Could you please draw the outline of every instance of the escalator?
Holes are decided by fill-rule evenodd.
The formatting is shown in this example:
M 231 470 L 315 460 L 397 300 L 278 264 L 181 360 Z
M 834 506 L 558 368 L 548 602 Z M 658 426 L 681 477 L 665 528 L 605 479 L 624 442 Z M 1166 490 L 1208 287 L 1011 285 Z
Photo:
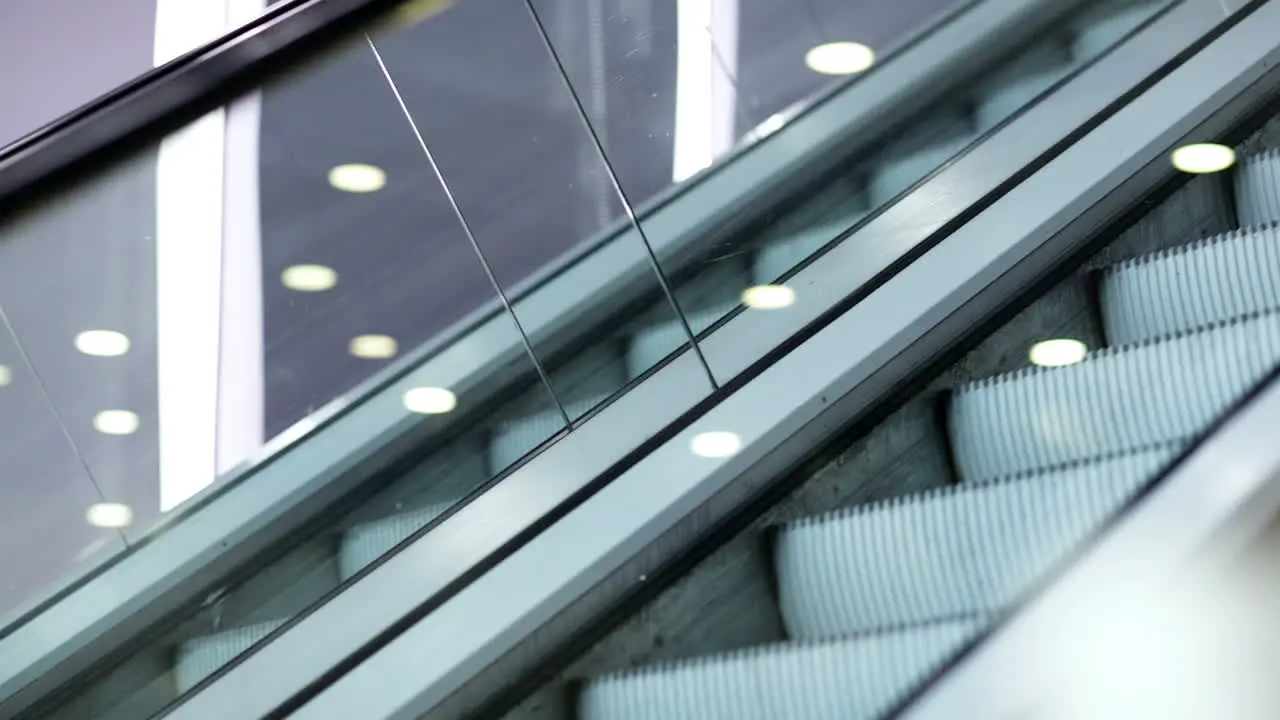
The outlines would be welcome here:
M 751 647 L 659 662 L 584 679 L 575 718 L 877 717 L 991 623 L 1116 514 L 1190 443 L 1274 370 L 1280 360 L 1280 191 L 1280 155 L 1275 148 L 1280 122 L 1273 121 L 1244 141 L 1234 178 L 1194 180 L 1152 209 L 1083 265 L 1083 269 L 1021 312 L 989 346 L 974 350 L 931 391 L 911 402 L 795 490 L 802 498 L 770 512 L 766 574 L 775 584 L 774 595 L 743 592 L 729 600 L 723 578 L 707 577 L 734 560 L 718 558 L 681 581 L 679 591 L 709 603 L 704 616 L 645 617 L 646 631 L 670 638 L 681 627 L 697 627 L 703 643 Z M 928 419 L 943 404 L 945 435 Z M 743 623 L 749 617 L 778 619 L 767 628 Z M 681 651 L 699 649 L 686 635 Z M 1013 355 L 992 358 L 995 348 Z
M 816 330 L 844 305 L 900 271 L 1094 124 L 1116 112 L 1139 83 L 1157 80 L 1261 3 L 1230 13 L 1211 3 L 1110 1 L 1068 11 L 1034 3 L 974 3 L 860 82 L 849 83 L 684 188 L 593 240 L 512 296 L 510 304 L 441 334 L 447 340 L 382 375 L 361 401 L 308 425 L 296 447 L 202 502 L 198 512 L 244 514 L 243 492 L 272 483 L 296 505 L 237 520 L 257 528 L 222 555 L 201 550 L 161 598 L 131 609 L 126 623 L 104 609 L 91 626 L 103 634 L 82 653 L 61 650 L 2 678 L 4 717 L 263 716 L 326 701 L 326 687 L 525 543 L 780 357 L 798 326 Z M 836 670 L 868 653 L 900 660 L 875 664 L 856 717 L 883 709 L 1091 530 L 1267 368 L 1264 357 L 1221 378 L 1222 391 L 1195 407 L 1151 411 L 1183 422 L 1148 436 L 1129 436 L 1131 423 L 1079 427 L 1070 404 L 1040 417 L 1040 398 L 1141 369 L 1134 356 L 1208 364 L 1212 354 L 1272 337 L 1265 317 L 1234 319 L 1269 308 L 1264 301 L 1223 306 L 1214 295 L 1175 318 L 1141 316 L 1144 299 L 1191 257 L 1217 278 L 1216 252 L 1266 257 L 1266 235 L 1243 233 L 1116 269 L 1101 285 L 1102 321 L 1074 285 L 1034 327 L 1082 341 L 1091 354 L 1056 373 L 1026 371 L 1008 380 L 976 380 L 1024 365 L 1023 350 L 965 367 L 973 382 L 951 396 L 946 435 L 932 435 L 937 404 L 932 394 L 909 402 L 881 427 L 892 462 L 835 473 L 803 513 L 772 511 L 765 525 L 778 526 L 774 561 L 749 571 L 739 555 L 726 561 L 746 584 L 685 592 L 698 605 L 719 592 L 735 629 L 722 633 L 698 616 L 698 633 L 664 632 L 640 653 L 586 661 L 595 671 L 675 657 L 711 659 L 617 676 L 592 671 L 579 700 L 583 717 L 702 716 L 708 706 L 777 716 L 765 702 L 736 707 L 743 680 L 790 703 L 795 681 L 849 677 L 768 670 L 798 662 Z M 1265 198 L 1277 156 L 1248 147 L 1233 209 L 1211 180 L 1187 188 L 1163 213 L 1195 209 L 1194 225 L 1166 235 L 1140 230 L 1113 246 L 1107 263 L 1279 217 Z M 1082 445 L 1043 446 L 991 424 L 1017 412 L 1068 432 L 1098 432 Z M 956 557 L 916 553 L 911 564 L 936 564 L 937 575 L 899 573 L 894 548 L 953 541 Z M 120 566 L 141 565 L 194 523 L 170 522 Z M 1007 517 L 1017 541 L 990 542 L 971 521 L 987 512 Z M 837 269 L 830 255 L 858 268 L 826 289 L 803 274 Z M 829 588 L 853 582 L 884 591 L 846 599 Z M 883 98 L 896 70 L 912 79 L 911 92 Z M 379 589 L 416 567 L 424 585 Z M 405 410 L 412 390 L 423 403 L 448 403 L 448 410 Z M 1065 520 L 1049 511 L 1051 497 L 1080 511 Z M 333 440 L 362 432 L 358 456 Z M 920 56 L 964 62 L 952 68 L 917 64 Z M 433 540 L 443 569 L 419 562 Z M 725 187 L 742 193 L 716 205 L 705 198 Z M 825 126 L 826 134 L 797 153 L 795 143 Z M 904 499 L 845 512 L 834 509 L 892 497 Z M 1018 510 L 1041 507 L 1049 528 Z M 768 176 L 759 161 L 771 155 L 783 158 Z M 666 709 L 646 693 L 687 702 Z M 1027 548 L 1023 556 L 1005 557 L 1010 542 Z M 332 647 L 314 647 L 318 635 L 332 636 Z M 728 658 L 716 654 L 772 643 Z M 681 586 L 700 588 L 696 572 Z M 766 589 L 777 582 L 777 606 Z
M 941 259 L 948 241 L 979 243 L 987 232 L 1019 229 L 1028 200 L 1040 199 L 1046 216 L 1074 206 L 1074 215 L 1037 228 L 1054 239 L 1028 270 L 995 273 L 983 310 L 957 308 L 933 319 L 961 339 L 934 342 L 931 359 L 906 362 L 887 409 L 857 416 L 840 431 L 815 429 L 821 410 L 792 420 L 801 405 L 777 394 L 822 389 L 782 370 L 817 369 L 835 347 L 859 354 L 834 334 L 808 358 L 804 344 L 779 363 L 769 389 L 747 388 L 715 410 L 636 468 L 468 589 L 318 694 L 295 717 L 335 717 L 362 705 L 377 717 L 641 718 L 871 718 L 901 711 L 920 688 L 1036 596 L 1097 538 L 1161 487 L 1162 480 L 1276 376 L 1280 357 L 1280 133 L 1271 60 L 1214 92 L 1184 84 L 1246 45 L 1244 31 L 1187 64 L 1187 76 L 1157 87 L 1041 173 L 938 248 Z M 839 330 L 874 328 L 873 312 L 900 307 L 908 323 L 928 255 L 888 284 L 877 308 Z M 665 480 L 682 453 L 700 455 L 697 439 L 730 431 L 739 439 L 715 458 L 745 456 L 722 471 L 685 459 L 690 481 Z M 1098 188 L 1068 179 L 1108 147 L 1133 162 Z M 1193 91 L 1208 99 L 1196 112 L 1163 125 L 1149 112 Z M 532 600 L 491 596 L 539 568 L 556 579 L 520 586 Z M 1193 167 L 1183 161 L 1198 152 L 1232 160 Z M 757 428 L 781 417 L 790 424 L 773 439 Z M 771 405 L 785 405 L 769 421 L 743 417 Z M 809 438 L 788 449 L 785 437 L 808 429 Z M 679 496 L 722 475 L 718 488 Z M 1089 190 L 1076 200 L 1055 196 L 1077 187 Z M 469 618 L 483 629 L 449 630 Z M 814 456 L 812 436 L 831 435 Z M 438 662 L 423 657 L 430 651 L 450 655 Z M 647 503 L 644 492 L 671 498 Z

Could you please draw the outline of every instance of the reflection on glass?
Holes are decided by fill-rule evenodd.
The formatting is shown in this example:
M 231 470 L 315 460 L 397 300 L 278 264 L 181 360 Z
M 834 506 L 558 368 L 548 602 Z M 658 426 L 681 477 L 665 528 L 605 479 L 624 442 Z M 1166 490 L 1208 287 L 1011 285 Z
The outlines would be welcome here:
M 367 482 L 320 520 L 313 535 L 260 561 L 249 578 L 211 591 L 206 603 L 126 661 L 106 669 L 48 717 L 146 717 L 162 708 L 343 583 L 566 428 L 564 411 L 550 393 L 457 213 L 479 197 L 464 179 L 453 194 L 442 184 L 400 100 L 435 86 L 408 78 L 393 84 L 369 42 L 356 42 L 227 108 L 227 171 L 256 190 L 252 198 L 224 197 L 228 231 L 215 301 L 218 342 L 205 357 L 217 395 L 216 418 L 187 414 L 222 445 L 240 435 L 249 451 L 275 436 L 295 440 L 315 428 L 315 412 L 375 376 L 394 383 L 377 398 L 391 427 L 369 429 L 371 438 L 397 429 L 418 462 Z M 201 283 L 156 282 L 163 255 L 174 247 L 174 204 L 172 137 L 151 153 L 86 182 L 82 188 L 4 227 L 0 273 L 10 273 L 0 295 L 22 347 L 0 358 L 13 369 L 27 356 L 40 372 L 39 383 L 12 369 L 7 394 L 27 393 L 55 407 L 68 429 L 43 428 L 46 441 L 73 442 L 66 459 L 87 464 L 92 477 L 56 492 L 57 459 L 31 453 L 33 488 L 46 488 L 40 528 L 14 523 L 28 537 L 58 536 L 47 557 L 29 571 L 15 563 L 7 577 L 29 595 L 81 562 L 122 546 L 118 537 L 141 538 L 178 499 L 165 499 L 167 438 L 183 430 L 159 399 L 188 396 L 199 405 L 198 368 L 176 368 L 172 359 L 202 340 L 176 322 Z M 479 225 L 486 236 L 516 242 L 497 248 L 509 260 L 533 237 L 547 240 L 520 265 L 494 267 L 498 280 L 513 282 L 599 228 L 559 211 L 555 193 L 527 198 L 515 224 Z M 556 378 L 590 378 L 611 363 L 583 351 Z M 557 185 L 540 177 L 523 189 L 579 187 L 579 166 L 570 165 Z M 559 126 L 582 137 L 584 127 L 558 122 L 531 125 L 530 146 Z M 467 119 L 483 113 L 486 96 L 464 85 Z M 431 30 L 426 21 L 385 25 L 384 36 Z M 569 397 L 564 408 L 580 414 L 599 399 L 598 390 L 583 399 Z M 254 120 L 248 140 L 231 132 L 247 106 Z M 179 488 L 184 499 L 213 480 L 211 473 Z M 513 14 L 530 39 L 536 40 L 524 13 Z M 545 50 L 531 44 L 549 83 Z M 477 157 L 478 146 L 471 145 L 449 160 Z M 502 63 L 532 69 L 530 60 L 517 56 Z M 441 142 L 459 147 L 459 136 L 446 133 Z M 473 18 L 493 28 L 492 15 Z
M 86 558 L 97 559 L 159 517 L 159 495 L 155 248 L 155 193 L 158 152 L 153 146 L 114 168 L 26 210 L 0 219 L 0 304 L 7 324 L 4 362 L 11 374 L 2 406 L 25 428 L 0 434 L 0 443 L 12 457 L 2 478 L 5 506 L 20 517 L 2 531 L 11 535 L 5 547 L 40 547 L 34 557 L 13 557 L 11 562 L 37 561 L 42 567 L 40 583 L 22 573 L 6 576 L 11 585 L 6 609 L 31 598 L 44 596 Z M 115 523 L 106 535 L 85 518 L 90 507 L 102 503 L 131 508 L 131 523 Z M 66 462 L 55 456 L 57 446 L 65 447 Z
M 679 307 L 700 332 L 737 307 L 746 290 L 783 279 L 825 247 L 832 245 L 867 217 L 895 203 L 905 193 L 1055 85 L 1093 59 L 1164 6 L 1162 1 L 1113 0 L 1088 4 L 1055 27 L 1042 30 L 1032 42 L 984 67 L 961 68 L 929 90 L 937 96 L 923 109 L 889 126 L 889 132 L 853 139 L 842 152 L 803 169 L 804 175 L 784 180 L 794 187 L 787 197 L 746 213 L 737 205 L 725 204 L 721 231 L 700 237 L 676 235 L 662 205 L 640 212 L 640 222 L 660 258 L 663 271 L 673 282 Z M 886 68 L 894 64 L 893 50 L 951 9 L 949 3 L 921 1 L 907 4 L 893 21 L 861 5 L 825 6 L 821 14 L 824 34 L 835 28 L 865 36 L 817 42 L 807 53 L 799 46 L 802 33 L 781 42 L 774 30 L 744 25 L 737 47 L 736 95 L 741 99 L 776 98 L 764 104 L 739 103 L 735 112 L 751 118 L 746 140 L 752 141 L 781 132 L 802 113 L 802 101 L 829 86 L 835 76 L 857 75 L 869 61 Z M 763 2 L 741 12 L 771 19 L 782 27 L 799 22 L 818 29 L 815 18 L 784 18 L 781 8 Z M 630 179 L 628 138 L 613 136 L 610 157 L 620 176 Z M 779 178 L 761 178 L 759 193 L 771 198 Z M 580 86 L 586 78 L 580 73 L 574 78 Z M 859 89 L 853 78 L 848 92 Z
M 626 237 L 603 253 L 589 253 L 603 235 L 627 231 L 625 208 L 574 98 L 548 53 L 538 28 L 523 7 L 498 0 L 476 0 L 453 7 L 428 23 L 378 35 L 373 42 L 408 113 L 449 188 L 450 196 L 544 367 L 558 398 L 572 417 L 578 417 L 689 341 L 651 269 L 646 251 L 638 237 Z M 550 267 L 562 266 L 573 257 L 582 280 L 572 298 L 541 292 L 535 281 Z M 569 316 L 580 328 L 609 327 L 598 338 L 564 332 L 563 322 Z M 670 338 L 659 351 L 637 348 L 654 332 Z M 423 68 L 458 67 L 456 74 L 425 73 Z M 485 35 L 503 38 L 500 43 L 475 43 L 469 39 Z M 636 324 L 636 298 L 644 298 L 643 322 Z M 623 283 L 605 281 L 628 268 L 633 270 Z M 593 98 L 581 97 L 588 111 Z M 583 48 L 588 57 L 600 48 Z
M 0 554 L 0 623 L 7 624 L 31 610 L 97 564 L 125 546 L 119 531 L 132 523 L 131 503 L 139 502 L 139 496 L 129 493 L 99 453 L 95 466 L 87 471 L 80 453 L 82 448 L 68 439 L 68 422 L 85 422 L 78 437 L 92 441 L 95 433 L 90 426 L 92 399 L 76 409 L 85 414 L 68 414 L 51 406 L 39 376 L 30 370 L 19 344 L 7 330 L 0 330 L 0 356 L 4 369 L 0 392 L 0 462 L 5 470 L 0 475 L 0 546 L 7 550 Z M 110 446 L 112 438 L 98 438 L 99 446 Z M 68 355 L 77 355 L 65 337 Z M 0 243 L 0 256 L 11 248 Z M 95 474 L 105 471 L 101 484 Z

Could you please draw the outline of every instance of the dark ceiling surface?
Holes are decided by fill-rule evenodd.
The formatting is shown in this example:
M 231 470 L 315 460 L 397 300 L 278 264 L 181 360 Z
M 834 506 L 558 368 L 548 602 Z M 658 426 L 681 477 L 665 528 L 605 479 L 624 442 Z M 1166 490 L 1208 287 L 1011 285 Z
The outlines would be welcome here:
M 265 409 L 262 428 L 268 438 L 360 383 L 391 360 L 358 359 L 347 350 L 353 336 L 373 333 L 391 335 L 403 354 L 498 296 L 467 233 L 468 229 L 502 291 L 623 216 L 623 202 L 610 183 L 605 158 L 633 206 L 671 185 L 676 63 L 676 3 L 688 0 L 535 0 L 534 4 L 607 152 L 602 159 L 524 4 L 507 0 L 461 0 L 441 10 L 430 3 L 349 44 L 262 92 L 259 162 Z M 0 333 L 0 361 L 11 372 L 0 417 L 0 539 L 0 613 L 16 608 L 143 534 L 160 516 L 158 498 L 155 278 L 155 154 L 153 150 L 0 225 L 0 306 L 7 332 Z M 767 118 L 840 80 L 809 71 L 802 60 L 809 47 L 832 40 L 862 41 L 883 56 L 959 0 L 755 0 L 739 2 L 736 129 L 741 136 Z M 337 192 L 326 180 L 329 169 L 345 163 L 370 163 L 386 170 L 387 186 L 367 194 Z M 324 264 L 338 271 L 338 284 L 327 292 L 299 293 L 280 284 L 283 269 L 301 263 Z M 93 328 L 115 329 L 131 338 L 131 350 L 121 357 L 91 357 L 75 351 L 75 334 Z M 118 532 L 86 523 L 86 506 L 105 501 L 130 505 L 134 523 Z M 94 429 L 93 416 L 105 408 L 129 408 L 140 417 L 136 433 L 109 436 Z M 222 332 L 237 332 L 230 317 Z

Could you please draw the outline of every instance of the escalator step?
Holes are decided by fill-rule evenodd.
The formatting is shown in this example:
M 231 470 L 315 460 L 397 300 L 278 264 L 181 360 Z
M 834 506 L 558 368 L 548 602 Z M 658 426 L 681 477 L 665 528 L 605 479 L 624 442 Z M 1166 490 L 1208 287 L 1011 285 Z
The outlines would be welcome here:
M 950 410 L 951 445 L 962 482 L 982 481 L 1194 437 L 1275 366 L 1280 356 L 1280 313 L 1268 313 L 1230 322 L 1210 329 L 1138 345 L 1099 350 L 1077 364 L 1054 368 L 1031 368 L 967 384 L 956 391 Z
M 409 512 L 403 513 L 355 526 L 343 534 L 338 555 L 338 563 L 341 580 L 347 580 L 389 550 L 449 509 L 454 503 L 440 503 Z
M 1026 477 L 970 487 L 955 487 L 804 519 L 781 529 L 774 554 L 781 612 L 789 637 L 804 639 L 838 636 L 996 610 L 1010 603 L 1109 517 L 1179 449 L 1175 445 Z
M 1144 22 L 1165 4 L 1160 0 L 1115 0 L 1109 3 L 1101 3 L 1084 12 L 1076 22 L 1076 30 L 1072 50 L 1078 60 L 1093 59 L 1114 45 Z
M 761 247 L 756 253 L 752 268 L 752 277 L 756 284 L 770 284 L 858 222 L 867 212 L 859 208 L 851 208 L 849 214 L 844 218 L 798 231 L 789 238 L 777 240 Z
M 546 409 L 511 419 L 500 424 L 489 441 L 490 469 L 495 470 L 506 469 L 543 442 L 566 428 L 564 415 L 553 403 L 543 387 L 536 392 L 545 398 L 543 404 Z M 603 395 L 565 403 L 564 409 L 571 419 L 579 417 L 606 399 L 608 395 Z
M 1240 162 L 1235 178 L 1237 216 L 1241 227 L 1253 227 L 1280 222 L 1280 149 L 1271 148 L 1249 155 Z
M 631 339 L 627 354 L 627 364 L 632 377 L 638 376 L 689 342 L 688 334 L 682 324 L 673 315 L 671 319 L 640 330 Z M 736 308 L 738 303 L 722 303 L 709 308 L 685 313 L 692 332 L 698 333 L 710 326 Z M 745 288 L 745 283 L 739 283 L 734 292 L 739 293 Z
M 284 618 L 255 624 L 211 635 L 195 638 L 181 644 L 178 649 L 174 670 L 174 680 L 179 695 L 185 694 L 210 675 L 284 624 Z
M 902 192 L 943 166 L 976 139 L 971 117 L 957 113 L 942 117 L 918 128 L 886 150 L 886 154 L 873 172 L 868 185 L 868 194 L 873 207 L 885 205 Z
M 796 717 L 852 720 L 877 717 L 967 641 L 982 625 L 981 619 L 975 618 L 912 627 L 880 634 L 816 642 L 793 642 L 753 648 L 735 653 L 643 668 L 596 679 L 587 684 L 580 699 L 578 716 L 584 720 L 768 720 Z
M 1236 231 L 1121 263 L 1107 272 L 1100 286 L 1108 342 L 1119 345 L 1135 343 L 1207 326 L 1247 315 L 1280 308 L 1280 227 L 1274 224 L 1254 229 Z
M 1068 74 L 1072 67 L 1069 48 L 1060 42 L 1047 41 L 985 82 L 980 92 L 975 112 L 978 131 L 983 132 L 989 130 L 1015 113 Z

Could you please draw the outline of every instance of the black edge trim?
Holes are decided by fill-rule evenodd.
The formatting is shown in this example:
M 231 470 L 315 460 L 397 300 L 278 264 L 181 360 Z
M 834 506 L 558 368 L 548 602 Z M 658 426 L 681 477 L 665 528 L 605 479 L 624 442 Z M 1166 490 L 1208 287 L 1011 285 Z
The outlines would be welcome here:
M 771 523 L 760 529 L 756 550 L 761 554 L 764 561 L 764 577 L 769 597 L 773 600 L 775 612 L 780 605 L 781 593 L 781 584 L 777 569 L 777 563 L 772 560 L 776 555 L 777 544 L 782 528 L 781 524 Z M 781 620 L 779 616 L 779 627 L 781 627 Z
M 950 387 L 939 391 L 933 399 L 932 406 L 932 417 L 935 433 L 942 442 L 944 458 L 948 473 L 949 484 L 955 486 L 960 484 L 961 478 L 958 461 L 955 454 L 953 443 L 949 441 L 950 435 L 950 413 L 954 395 L 954 391 Z

